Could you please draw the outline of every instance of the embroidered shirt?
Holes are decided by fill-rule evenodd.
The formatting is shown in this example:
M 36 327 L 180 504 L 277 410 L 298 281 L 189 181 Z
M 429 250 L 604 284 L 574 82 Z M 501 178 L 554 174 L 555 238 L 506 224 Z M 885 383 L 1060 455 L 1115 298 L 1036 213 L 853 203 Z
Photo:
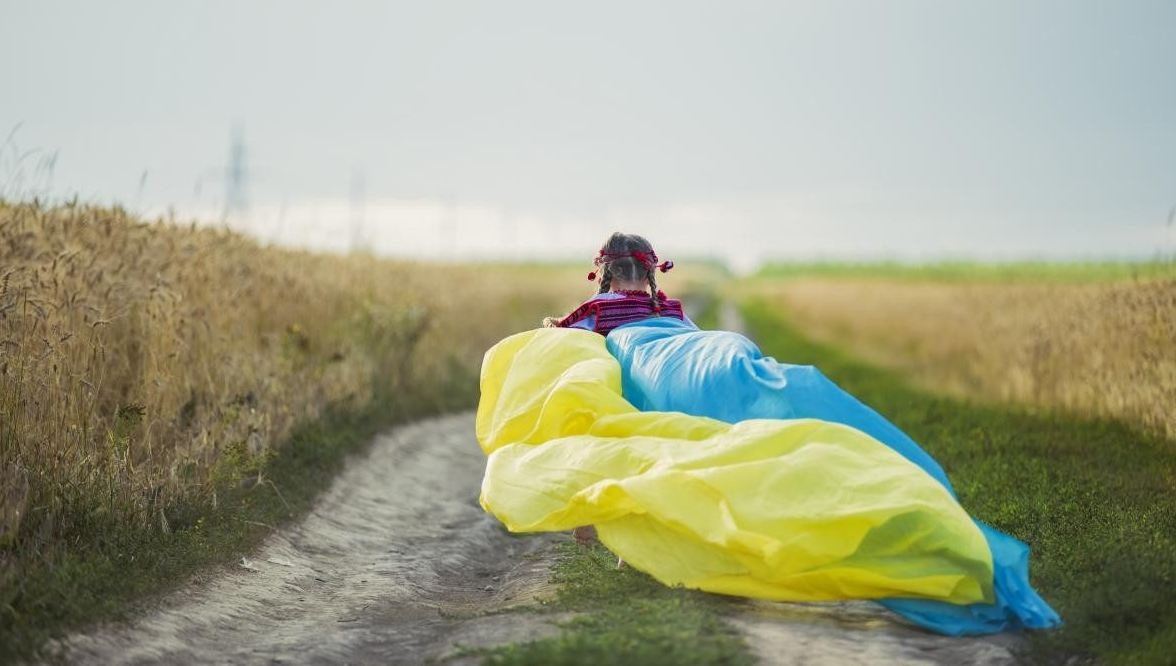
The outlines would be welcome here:
M 663 292 L 658 292 L 660 312 L 655 313 L 649 295 L 641 292 L 610 292 L 599 294 L 579 306 L 566 317 L 556 324 L 561 327 L 573 327 L 592 331 L 605 335 L 612 330 L 622 325 L 642 320 L 656 315 L 676 317 L 694 328 L 698 327 L 684 314 L 680 300 L 667 298 Z

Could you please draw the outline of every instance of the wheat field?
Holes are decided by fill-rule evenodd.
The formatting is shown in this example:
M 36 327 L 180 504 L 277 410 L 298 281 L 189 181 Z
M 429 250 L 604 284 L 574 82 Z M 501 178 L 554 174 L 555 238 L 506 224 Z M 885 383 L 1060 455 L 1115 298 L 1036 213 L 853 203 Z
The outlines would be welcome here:
M 334 256 L 267 247 L 229 231 L 137 219 L 121 210 L 73 204 L 58 207 L 0 202 L 0 489 L 0 566 L 65 545 L 88 524 L 105 521 L 167 531 L 167 507 L 183 502 L 215 502 L 216 483 L 256 475 L 296 426 L 314 419 L 330 408 L 357 408 L 457 390 L 473 396 L 481 353 L 504 334 L 538 325 L 541 316 L 565 310 L 583 295 L 583 277 L 578 268 L 425 264 L 381 260 L 366 256 Z
M 1176 281 L 1169 278 L 1073 283 L 983 282 L 833 277 L 760 280 L 751 288 L 787 313 L 791 321 L 808 336 L 846 350 L 868 362 L 902 372 L 927 389 L 976 399 L 1020 403 L 1119 419 L 1176 439 Z

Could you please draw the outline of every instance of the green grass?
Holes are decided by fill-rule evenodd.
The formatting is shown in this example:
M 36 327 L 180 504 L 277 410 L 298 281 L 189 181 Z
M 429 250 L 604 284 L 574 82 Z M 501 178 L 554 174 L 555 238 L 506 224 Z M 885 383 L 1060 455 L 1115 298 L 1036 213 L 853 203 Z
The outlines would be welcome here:
M 1176 445 L 1113 421 L 1088 419 L 1057 412 L 1034 412 L 1014 406 L 984 406 L 925 393 L 911 387 L 897 375 L 865 365 L 837 351 L 804 339 L 765 303 L 752 302 L 743 309 L 748 327 L 765 352 L 785 362 L 818 365 L 829 377 L 896 423 L 924 446 L 946 469 L 966 509 L 974 516 L 1031 544 L 1031 572 L 1034 585 L 1062 616 L 1066 626 L 1056 631 L 1033 633 L 1034 655 L 1050 661 L 1075 655 L 1096 655 L 1114 664 L 1171 664 L 1176 649 Z
M 773 278 L 795 278 L 816 277 L 839 278 L 878 278 L 957 282 L 1037 282 L 1070 283 L 1176 279 L 1176 260 L 1156 260 L 1136 262 L 1102 261 L 1080 262 L 1054 262 L 1036 261 L 1014 262 L 979 262 L 957 261 L 923 263 L 885 262 L 786 262 L 766 264 L 757 271 L 754 277 Z
M 48 639 L 96 622 L 124 619 L 147 606 L 162 594 L 177 588 L 200 571 L 216 565 L 230 565 L 246 555 L 277 527 L 303 516 L 341 469 L 348 454 L 361 450 L 381 430 L 396 423 L 472 405 L 476 397 L 476 379 L 454 366 L 449 377 L 412 395 L 383 396 L 365 409 L 332 410 L 319 420 L 302 426 L 264 467 L 244 478 L 227 478 L 218 485 L 215 503 L 180 505 L 167 510 L 170 531 L 132 528 L 110 517 L 92 519 L 85 530 L 74 534 L 71 542 L 41 556 L 25 558 L 20 577 L 9 578 L 0 592 L 0 664 L 36 655 Z
M 486 664 L 551 666 L 611 664 L 678 665 L 726 664 L 731 665 L 749 664 L 753 661 L 741 636 L 723 621 L 722 616 L 730 602 L 720 597 L 680 588 L 668 588 L 644 574 L 627 567 L 617 570 L 615 557 L 599 544 L 587 549 L 573 543 L 560 543 L 552 580 L 561 586 L 558 597 L 543 610 L 578 612 L 577 617 L 563 625 L 563 631 L 556 637 L 481 651 Z

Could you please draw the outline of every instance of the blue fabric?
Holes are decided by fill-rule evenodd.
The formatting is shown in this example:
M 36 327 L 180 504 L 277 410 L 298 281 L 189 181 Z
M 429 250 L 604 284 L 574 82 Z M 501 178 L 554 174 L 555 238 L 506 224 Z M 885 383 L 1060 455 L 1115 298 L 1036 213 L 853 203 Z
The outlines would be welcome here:
M 681 412 L 713 418 L 731 423 L 754 418 L 815 418 L 848 425 L 865 432 L 911 461 L 955 494 L 943 469 L 926 451 L 892 423 L 832 382 L 815 367 L 780 363 L 764 355 L 754 343 L 738 333 L 723 331 L 701 331 L 674 318 L 655 318 L 618 327 L 607 336 L 607 348 L 621 363 L 623 396 L 641 410 Z M 1060 618 L 1032 588 L 1028 579 L 1028 545 L 977 520 L 993 554 L 996 601 L 990 604 L 955 605 L 937 601 L 917 599 L 881 599 L 880 604 L 926 628 L 949 635 L 984 634 L 1019 628 L 1047 628 L 1060 625 Z

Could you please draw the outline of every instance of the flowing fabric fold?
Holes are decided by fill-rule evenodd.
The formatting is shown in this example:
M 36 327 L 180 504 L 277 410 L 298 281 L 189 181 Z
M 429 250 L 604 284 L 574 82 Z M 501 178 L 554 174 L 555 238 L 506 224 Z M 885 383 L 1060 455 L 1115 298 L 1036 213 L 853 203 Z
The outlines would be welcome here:
M 897 598 L 965 605 L 994 601 L 992 554 L 983 532 L 966 514 L 947 487 L 899 453 L 857 428 L 824 420 L 801 418 L 746 419 L 735 424 L 675 411 L 640 411 L 622 395 L 622 366 L 598 334 L 568 329 L 542 329 L 511 336 L 488 351 L 484 360 L 476 432 L 488 460 L 480 497 L 482 506 L 515 532 L 562 530 L 593 523 L 603 543 L 631 564 L 666 584 L 758 598 L 799 601 Z
M 639 410 L 676 411 L 737 423 L 751 419 L 783 419 L 810 418 L 846 425 L 865 433 L 910 461 L 954 496 L 954 490 L 940 465 L 904 432 L 824 376 L 816 367 L 784 364 L 764 356 L 755 344 L 738 333 L 722 331 L 698 331 L 667 319 L 652 319 L 615 329 L 607 338 L 607 348 L 621 366 L 623 395 Z M 929 629 L 952 635 L 991 633 L 1013 628 L 1047 628 L 1060 625 L 1060 617 L 1031 587 L 1028 576 L 1028 545 L 976 520 L 976 527 L 984 536 L 994 564 L 995 600 L 964 605 L 944 600 L 894 598 L 879 600 L 884 606 Z

